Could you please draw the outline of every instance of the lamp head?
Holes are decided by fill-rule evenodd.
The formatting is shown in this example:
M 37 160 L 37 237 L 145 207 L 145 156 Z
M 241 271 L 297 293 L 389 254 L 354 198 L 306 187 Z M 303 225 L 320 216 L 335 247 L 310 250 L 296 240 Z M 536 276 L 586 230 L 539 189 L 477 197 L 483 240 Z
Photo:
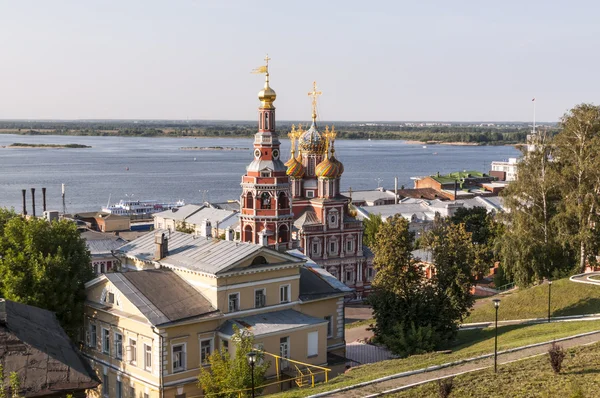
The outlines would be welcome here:
M 492 300 L 494 304 L 495 309 L 496 308 L 499 308 L 500 304 L 500 299 L 496 299 Z
M 256 360 L 257 354 L 255 351 L 252 351 L 247 354 L 247 358 L 250 365 L 254 364 Z
M 552 281 L 550 280 L 548 281 L 549 285 L 552 285 Z

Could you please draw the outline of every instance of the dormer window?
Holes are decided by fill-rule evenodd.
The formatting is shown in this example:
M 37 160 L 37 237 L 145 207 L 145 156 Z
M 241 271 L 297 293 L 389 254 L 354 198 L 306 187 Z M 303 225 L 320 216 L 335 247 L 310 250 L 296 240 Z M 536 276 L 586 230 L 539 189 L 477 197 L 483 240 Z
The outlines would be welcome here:
M 261 170 L 261 177 L 271 177 L 271 171 L 267 170 L 263 170 L 262 172 Z
M 106 298 L 106 302 L 109 304 L 115 304 L 115 297 L 114 293 L 110 292 L 108 292 Z

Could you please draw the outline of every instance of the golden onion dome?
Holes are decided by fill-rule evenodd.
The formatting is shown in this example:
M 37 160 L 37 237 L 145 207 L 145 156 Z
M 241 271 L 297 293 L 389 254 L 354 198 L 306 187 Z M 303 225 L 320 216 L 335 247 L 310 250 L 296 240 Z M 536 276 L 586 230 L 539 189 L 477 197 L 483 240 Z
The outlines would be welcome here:
M 303 177 L 305 173 L 305 170 L 303 165 L 293 157 L 287 162 L 291 164 L 286 164 L 288 167 L 286 173 L 288 176 L 297 179 L 299 179 Z
M 266 76 L 265 85 L 263 89 L 258 93 L 258 97 L 261 102 L 262 108 L 274 108 L 273 103 L 276 99 L 276 93 L 269 85 L 269 76 L 267 72 Z

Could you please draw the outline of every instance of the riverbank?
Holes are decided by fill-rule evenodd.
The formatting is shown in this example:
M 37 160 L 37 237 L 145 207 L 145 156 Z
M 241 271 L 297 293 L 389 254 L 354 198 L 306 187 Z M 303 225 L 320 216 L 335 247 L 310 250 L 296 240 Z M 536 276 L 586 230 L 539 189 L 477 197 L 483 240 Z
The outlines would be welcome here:
M 178 149 L 183 150 L 187 150 L 206 151 L 227 151 L 244 150 L 248 150 L 251 148 L 232 147 L 212 146 L 210 147 L 181 147 Z
M 62 149 L 74 149 L 93 148 L 90 146 L 78 144 L 38 144 L 18 143 L 14 143 L 6 146 L 0 146 L 0 148 L 19 149 L 41 148 Z

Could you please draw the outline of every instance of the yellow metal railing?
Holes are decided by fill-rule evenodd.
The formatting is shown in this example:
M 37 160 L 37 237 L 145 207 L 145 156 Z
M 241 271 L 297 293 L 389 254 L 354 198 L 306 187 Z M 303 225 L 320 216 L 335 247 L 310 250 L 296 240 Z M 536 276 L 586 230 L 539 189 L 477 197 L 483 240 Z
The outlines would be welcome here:
M 304 384 L 304 376 L 308 377 L 310 374 L 311 380 L 311 387 L 315 387 L 315 376 L 322 374 L 324 374 L 324 381 L 326 384 L 329 380 L 329 373 L 332 369 L 316 365 L 310 364 L 284 357 L 264 351 L 255 350 L 259 353 L 268 355 L 275 358 L 277 381 L 261 385 L 255 387 L 255 390 L 261 390 L 267 387 L 283 383 L 292 380 L 301 388 Z M 281 370 L 279 366 L 279 361 L 281 360 L 286 361 L 294 364 L 298 375 L 296 378 L 281 380 Z M 233 390 L 224 392 L 204 394 L 205 397 L 216 395 L 237 393 L 238 397 L 242 398 L 246 392 L 251 392 L 252 388 L 247 388 L 239 390 Z M 306 366 L 305 375 L 297 365 Z M 310 368 L 314 368 L 321 371 L 314 372 Z

